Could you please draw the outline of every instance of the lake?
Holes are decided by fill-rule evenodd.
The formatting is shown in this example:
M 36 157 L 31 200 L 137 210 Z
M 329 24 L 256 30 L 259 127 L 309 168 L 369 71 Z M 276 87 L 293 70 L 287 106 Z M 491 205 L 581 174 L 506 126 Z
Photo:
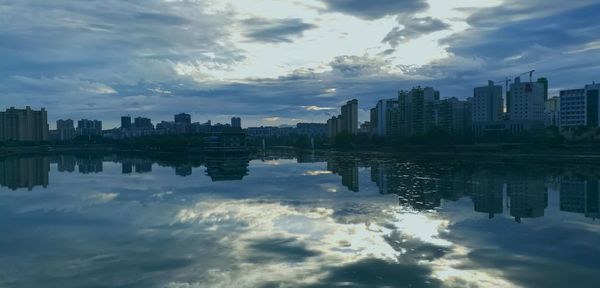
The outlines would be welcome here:
M 208 287 L 600 287 L 600 167 L 573 162 L 521 161 L 514 159 L 459 160 L 441 157 L 404 157 L 381 154 L 305 153 L 272 152 L 253 157 L 147 156 L 140 154 L 74 154 L 20 157 L 0 159 L 0 287 L 156 287 L 179 288 Z

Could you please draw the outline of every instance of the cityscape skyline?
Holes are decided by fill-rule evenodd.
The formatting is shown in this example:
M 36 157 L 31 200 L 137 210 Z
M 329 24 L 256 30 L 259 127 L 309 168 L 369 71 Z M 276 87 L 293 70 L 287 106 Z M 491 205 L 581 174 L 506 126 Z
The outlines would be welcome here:
M 449 1 L 431 0 L 405 1 L 335 1 L 331 0 L 291 1 L 258 0 L 253 6 L 239 0 L 213 1 L 152 1 L 136 4 L 117 1 L 96 1 L 92 4 L 67 1 L 49 1 L 3 2 L 0 11 L 2 21 L 0 51 L 5 60 L 0 66 L 0 107 L 44 107 L 51 112 L 49 123 L 60 119 L 105 118 L 105 127 L 116 127 L 122 114 L 140 115 L 154 119 L 169 119 L 171 115 L 187 110 L 195 118 L 225 122 L 233 115 L 243 117 L 247 126 L 291 124 L 297 122 L 325 122 L 347 99 L 359 99 L 359 121 L 368 120 L 368 109 L 392 91 L 420 85 L 434 87 L 445 97 L 464 99 L 483 81 L 511 78 L 531 69 L 551 80 L 549 95 L 558 95 L 558 91 L 577 88 L 571 83 L 591 83 L 596 80 L 600 60 L 597 38 L 599 27 L 595 20 L 599 4 L 592 0 L 562 1 Z

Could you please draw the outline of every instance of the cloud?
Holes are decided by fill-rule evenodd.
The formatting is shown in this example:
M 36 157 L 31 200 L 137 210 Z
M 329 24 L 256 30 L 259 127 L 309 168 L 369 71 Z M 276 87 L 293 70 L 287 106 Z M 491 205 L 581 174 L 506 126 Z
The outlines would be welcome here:
M 303 22 L 301 19 L 295 18 L 291 19 L 273 20 L 258 18 L 252 18 L 241 21 L 246 30 L 245 36 L 256 42 L 278 43 L 283 42 L 288 43 L 293 42 L 293 38 L 301 37 L 305 31 L 316 28 L 316 25 Z
M 304 108 L 308 111 L 314 111 L 331 110 L 335 110 L 335 108 L 331 107 L 327 107 L 311 106 L 305 106 Z
M 368 55 L 359 56 L 349 55 L 335 57 L 329 64 L 334 73 L 346 77 L 372 76 L 386 73 L 391 67 L 390 62 L 384 59 L 372 57 Z
M 280 117 L 272 116 L 274 117 L 269 117 L 263 118 L 264 121 L 269 122 L 278 122 L 280 119 Z
M 405 14 L 412 14 L 424 10 L 429 6 L 425 0 L 381 0 L 375 1 L 353 0 L 322 0 L 327 6 L 329 11 L 340 12 L 368 20 L 372 20 L 392 15 Z
M 441 20 L 430 17 L 401 17 L 399 16 L 397 20 L 404 28 L 395 27 L 388 33 L 382 41 L 382 43 L 387 43 L 396 48 L 400 43 L 409 41 L 420 36 L 434 32 L 447 29 L 451 26 Z

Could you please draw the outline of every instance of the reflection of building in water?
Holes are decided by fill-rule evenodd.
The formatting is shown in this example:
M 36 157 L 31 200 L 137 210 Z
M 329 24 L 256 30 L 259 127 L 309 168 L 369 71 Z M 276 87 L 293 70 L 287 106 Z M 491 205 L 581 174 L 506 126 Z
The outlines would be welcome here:
M 245 157 L 233 158 L 216 157 L 206 158 L 206 175 L 210 177 L 213 182 L 222 181 L 242 180 L 244 176 L 248 175 L 249 159 Z
M 399 195 L 400 204 L 409 205 L 415 209 L 420 210 L 426 210 L 433 209 L 441 205 L 441 196 L 437 189 L 438 189 L 437 184 L 435 179 L 428 178 L 424 177 L 417 177 L 413 178 L 414 183 L 412 187 L 405 189 L 403 194 Z
M 71 155 L 61 155 L 56 158 L 57 160 L 57 167 L 59 172 L 74 172 L 77 160 L 75 156 Z
M 154 162 L 150 160 L 146 159 L 135 159 L 127 158 L 129 159 L 121 160 L 122 170 L 122 174 L 132 174 L 135 170 L 135 173 L 147 173 L 152 172 L 152 166 Z
M 359 192 L 358 163 L 355 161 L 338 161 L 335 160 L 327 162 L 327 170 L 331 171 L 332 173 L 340 175 L 342 178 L 342 185 L 346 187 L 350 190 L 354 192 Z
M 43 186 L 45 189 L 49 183 L 50 160 L 45 157 L 26 157 L 24 158 L 13 158 L 0 161 L 0 186 L 7 187 L 12 190 L 16 190 L 22 188 L 26 188 L 31 191 L 36 186 Z
M 298 163 L 309 163 L 326 162 L 327 160 L 327 158 L 325 156 L 321 155 L 316 155 L 313 153 L 300 153 L 302 154 L 298 154 L 296 157 Z
M 471 181 L 472 177 L 471 172 L 464 169 L 452 169 L 449 171 L 447 171 L 441 175 L 438 184 L 438 190 L 440 191 L 440 195 L 442 199 L 453 201 L 457 201 L 458 200 L 466 195 L 470 195 L 472 192 L 473 186 L 472 188 Z
M 122 174 L 131 174 L 133 171 L 133 163 L 130 161 L 123 161 L 122 164 Z
M 79 173 L 84 174 L 99 173 L 103 171 L 103 158 L 99 157 L 89 157 L 85 158 L 79 158 L 78 161 L 78 165 Z
M 185 177 L 188 176 L 192 175 L 192 166 L 190 165 L 180 165 L 175 167 L 175 171 L 176 175 Z
M 579 213 L 583 214 L 587 217 L 595 219 L 600 217 L 600 198 L 599 181 L 595 179 L 586 179 L 582 177 L 572 177 L 568 178 L 562 178 L 560 185 L 560 211 Z
M 147 173 L 152 172 L 152 166 L 153 162 L 149 160 L 148 160 L 137 159 L 133 161 L 133 164 L 135 168 L 135 172 L 138 173 Z
M 421 177 L 414 171 L 412 166 L 403 164 L 387 163 L 371 163 L 371 180 L 377 184 L 380 194 L 394 194 L 398 195 L 400 205 L 408 205 L 417 210 L 427 210 L 440 206 L 441 202 L 440 183 L 442 182 L 437 179 L 426 177 Z
M 476 212 L 487 213 L 490 219 L 494 217 L 495 214 L 501 214 L 503 211 L 503 199 L 504 181 L 496 175 L 491 175 L 475 174 L 473 177 L 471 198 L 474 204 L 474 209 Z
M 388 166 L 391 164 L 385 163 L 376 162 L 371 164 L 371 180 L 378 186 L 380 194 L 400 194 L 402 190 L 402 186 L 400 182 L 400 178 L 392 172 L 395 171 Z
M 543 179 L 520 176 L 514 176 L 511 177 L 507 183 L 507 193 L 510 198 L 510 215 L 515 217 L 515 221 L 520 222 L 522 218 L 533 218 L 542 217 L 544 214 L 544 210 L 548 204 L 548 198 L 546 188 Z

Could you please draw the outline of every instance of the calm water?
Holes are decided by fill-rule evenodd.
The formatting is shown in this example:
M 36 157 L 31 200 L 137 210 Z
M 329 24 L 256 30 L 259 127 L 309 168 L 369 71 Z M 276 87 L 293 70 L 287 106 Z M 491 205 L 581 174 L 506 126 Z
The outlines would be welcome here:
M 139 156 L 91 155 L 70 155 L 0 159 L 0 287 L 368 287 L 600 287 L 600 181 L 600 168 L 566 163 L 521 163 L 506 160 L 493 163 L 461 163 L 450 160 L 405 159 L 380 156 L 356 156 L 342 154 L 298 155 L 281 154 L 254 159 L 228 159 L 218 158 L 152 159 Z

